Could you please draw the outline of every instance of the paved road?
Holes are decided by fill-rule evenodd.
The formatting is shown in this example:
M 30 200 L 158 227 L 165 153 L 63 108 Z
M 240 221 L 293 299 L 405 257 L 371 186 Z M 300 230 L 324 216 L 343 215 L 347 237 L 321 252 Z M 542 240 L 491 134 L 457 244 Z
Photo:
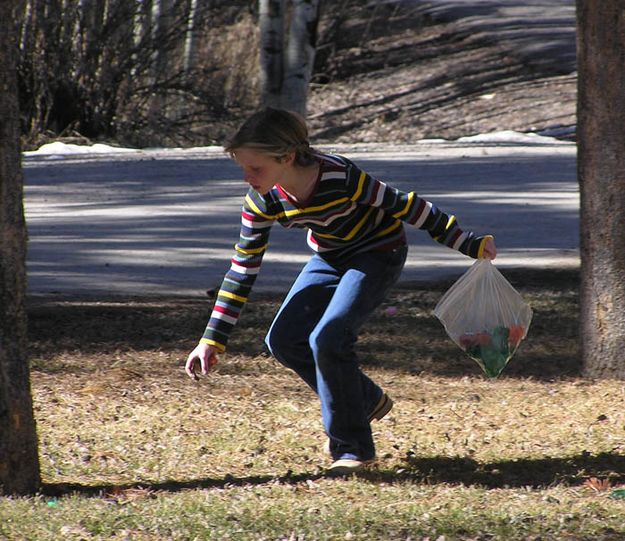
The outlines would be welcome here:
M 25 157 L 26 207 L 31 239 L 28 262 L 30 293 L 155 294 L 201 295 L 221 282 L 238 234 L 238 213 L 245 190 L 238 170 L 221 152 L 203 150 L 144 152 L 114 156 Z M 457 216 L 463 227 L 496 234 L 500 255 L 496 262 L 500 267 L 567 266 L 579 264 L 578 211 L 579 206 L 574 144 L 560 144 L 535 146 L 450 144 L 422 145 L 407 147 L 355 147 L 338 149 L 361 164 L 363 168 L 404 190 L 412 189 Z M 474 0 L 413 0 L 416 9 L 448 21 L 457 21 L 460 29 L 481 35 L 540 69 L 566 74 L 575 70 L 575 0 Z M 286 289 L 308 256 L 304 235 L 274 227 L 270 248 L 257 285 L 258 289 Z M 472 261 L 432 242 L 427 234 L 414 230 L 408 232 L 412 247 L 402 280 L 426 280 L 459 275 Z
M 245 190 L 238 168 L 220 152 L 211 149 L 161 152 L 140 152 L 115 156 L 31 157 L 24 158 L 27 218 L 30 232 L 28 267 L 30 293 L 37 294 L 113 294 L 204 295 L 205 290 L 218 286 L 228 266 L 234 242 L 238 239 L 239 210 Z M 499 267 L 576 266 L 579 262 L 578 212 L 579 206 L 574 144 L 535 145 L 450 143 L 415 145 L 407 147 L 355 146 L 336 149 L 359 163 L 364 169 L 404 190 L 413 190 L 458 216 L 461 225 L 479 232 L 494 232 L 500 250 Z M 303 233 L 275 227 L 257 287 L 262 290 L 285 290 L 309 255 Z M 410 229 L 411 252 L 402 280 L 427 280 L 460 275 L 472 261 L 433 242 L 425 232 Z

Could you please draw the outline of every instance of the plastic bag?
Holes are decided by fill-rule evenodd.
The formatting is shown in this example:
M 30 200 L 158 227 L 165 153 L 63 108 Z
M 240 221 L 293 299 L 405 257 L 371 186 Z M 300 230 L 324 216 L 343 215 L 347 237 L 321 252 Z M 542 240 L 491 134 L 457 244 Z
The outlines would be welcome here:
M 532 310 L 507 280 L 488 259 L 478 259 L 466 273 L 458 279 L 440 300 L 434 310 L 434 314 L 443 324 L 450 338 L 473 359 L 477 362 L 487 376 L 493 378 L 499 376 L 527 334 L 532 317 Z

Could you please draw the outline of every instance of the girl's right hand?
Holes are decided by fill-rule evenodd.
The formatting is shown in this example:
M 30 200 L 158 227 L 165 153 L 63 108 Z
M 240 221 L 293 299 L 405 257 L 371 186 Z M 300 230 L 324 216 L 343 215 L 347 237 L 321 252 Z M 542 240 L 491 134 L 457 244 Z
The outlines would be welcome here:
M 486 239 L 482 257 L 486 259 L 494 260 L 497 255 L 497 249 L 495 244 L 494 237 L 489 235 Z
M 202 375 L 206 375 L 211 368 L 217 363 L 217 350 L 214 346 L 201 342 L 196 347 L 189 355 L 185 364 L 185 372 L 195 381 L 200 380 L 196 372 L 196 361 L 199 361 Z

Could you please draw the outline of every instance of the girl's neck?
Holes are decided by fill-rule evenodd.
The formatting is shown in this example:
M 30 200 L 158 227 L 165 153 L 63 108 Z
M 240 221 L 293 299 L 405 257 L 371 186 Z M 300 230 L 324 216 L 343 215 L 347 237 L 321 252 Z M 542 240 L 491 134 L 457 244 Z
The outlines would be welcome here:
M 312 165 L 303 167 L 299 166 L 293 166 L 292 172 L 281 180 L 280 185 L 288 194 L 298 201 L 306 201 L 313 192 L 316 185 L 320 169 L 320 164 L 316 163 Z

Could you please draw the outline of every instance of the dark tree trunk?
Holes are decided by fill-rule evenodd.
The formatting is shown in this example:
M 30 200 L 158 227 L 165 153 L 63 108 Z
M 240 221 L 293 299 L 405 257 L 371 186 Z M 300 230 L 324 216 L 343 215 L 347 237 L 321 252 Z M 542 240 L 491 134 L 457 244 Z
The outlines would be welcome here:
M 581 341 L 584 372 L 587 377 L 625 377 L 625 0 L 577 0 L 578 37 L 578 171 L 581 199 Z
M 286 0 L 259 0 L 260 51 L 260 82 L 261 102 L 262 106 L 281 107 L 284 70 L 284 28 Z
M 26 324 L 25 309 L 26 275 L 25 271 L 26 231 L 23 207 L 23 186 L 19 139 L 19 119 L 16 75 L 18 26 L 16 22 L 23 15 L 23 2 L 14 0 L 0 0 L 0 493 L 11 494 L 27 494 L 35 492 L 39 488 L 40 478 L 36 432 L 31 399 L 29 370 L 26 353 Z

